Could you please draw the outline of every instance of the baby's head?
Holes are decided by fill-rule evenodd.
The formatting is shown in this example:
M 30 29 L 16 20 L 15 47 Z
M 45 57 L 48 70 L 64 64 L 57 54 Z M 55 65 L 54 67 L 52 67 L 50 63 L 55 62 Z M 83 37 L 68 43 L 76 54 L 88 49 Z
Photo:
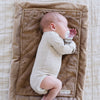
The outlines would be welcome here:
M 68 24 L 68 22 L 66 18 L 62 15 L 57 12 L 49 12 L 51 13 L 46 13 L 42 18 L 40 22 L 40 27 L 43 32 L 52 31 L 53 31 L 59 34 L 61 38 L 65 39 L 65 35 L 66 31 L 69 31 Z

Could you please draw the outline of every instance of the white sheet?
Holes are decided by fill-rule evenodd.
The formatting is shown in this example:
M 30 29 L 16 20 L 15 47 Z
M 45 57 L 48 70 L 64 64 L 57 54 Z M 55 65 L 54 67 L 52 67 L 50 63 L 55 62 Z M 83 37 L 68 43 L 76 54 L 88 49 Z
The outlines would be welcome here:
M 88 51 L 87 56 L 87 60 L 86 77 L 85 85 L 84 96 L 84 100 L 99 100 L 100 96 L 99 93 L 100 95 L 100 38 L 99 40 L 100 36 L 100 1 L 98 0 L 55 0 L 56 1 L 66 1 L 74 3 L 78 3 L 85 4 L 88 6 L 89 10 L 89 25 L 88 40 L 87 51 Z M 9 74 L 11 62 L 12 49 L 11 44 L 12 46 L 12 42 L 13 26 L 13 21 L 14 11 L 14 7 L 13 5 L 15 1 L 21 1 L 42 2 L 49 2 L 53 1 L 54 3 L 54 0 L 5 0 L 0 0 L 0 100 L 7 100 L 8 98 L 8 94 L 9 78 Z

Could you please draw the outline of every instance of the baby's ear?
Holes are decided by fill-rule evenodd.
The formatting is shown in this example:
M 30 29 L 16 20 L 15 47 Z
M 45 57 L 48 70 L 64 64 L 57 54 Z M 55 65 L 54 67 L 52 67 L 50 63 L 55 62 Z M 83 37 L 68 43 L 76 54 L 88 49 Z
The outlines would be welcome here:
M 55 31 L 54 30 L 56 29 L 56 25 L 53 23 L 51 23 L 50 26 L 51 30 Z

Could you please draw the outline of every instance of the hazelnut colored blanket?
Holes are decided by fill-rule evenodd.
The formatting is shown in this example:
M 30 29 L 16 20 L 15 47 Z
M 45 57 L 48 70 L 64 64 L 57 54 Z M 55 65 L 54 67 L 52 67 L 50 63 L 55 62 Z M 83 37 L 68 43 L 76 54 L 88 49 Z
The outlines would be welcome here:
M 84 87 L 85 72 L 86 64 L 86 52 L 87 32 L 87 13 L 88 11 L 86 6 L 84 5 L 74 4 L 62 2 L 58 3 L 45 3 L 40 4 L 36 3 L 36 4 L 25 2 L 18 4 L 17 2 L 15 5 L 15 9 L 14 26 L 13 41 L 12 46 L 13 50 L 11 66 L 9 85 L 9 100 L 40 100 L 42 95 L 38 95 L 38 94 L 34 92 L 30 86 L 29 80 L 32 69 L 34 62 L 39 42 L 40 42 L 42 35 L 42 33 L 39 28 L 39 23 L 41 18 L 45 13 L 50 12 L 56 11 L 63 15 L 67 18 L 69 23 L 68 26 L 71 28 L 76 28 L 78 33 L 77 34 L 74 38 L 74 40 L 77 46 L 77 49 L 75 53 L 70 55 L 64 55 L 62 59 L 62 63 L 60 72 L 58 76 L 58 78 L 62 81 L 63 85 L 62 89 L 58 95 L 57 94 L 56 100 L 82 100 L 82 95 Z

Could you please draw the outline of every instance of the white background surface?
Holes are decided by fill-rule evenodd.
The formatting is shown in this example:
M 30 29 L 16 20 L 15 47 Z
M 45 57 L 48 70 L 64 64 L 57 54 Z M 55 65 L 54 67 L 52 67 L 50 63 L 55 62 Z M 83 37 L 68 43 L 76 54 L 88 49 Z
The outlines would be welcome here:
M 51 2 L 62 1 L 74 3 L 84 4 L 88 6 L 89 12 L 89 19 L 88 17 L 89 25 L 88 36 L 87 53 L 87 61 L 86 74 L 85 85 L 84 96 L 84 100 L 100 100 L 100 0 L 0 0 L 0 100 L 8 100 L 8 96 L 9 78 L 10 73 L 9 75 L 11 65 L 12 47 L 12 42 L 13 26 L 14 8 L 13 4 L 14 4 L 15 1 L 19 1 L 37 2 Z

